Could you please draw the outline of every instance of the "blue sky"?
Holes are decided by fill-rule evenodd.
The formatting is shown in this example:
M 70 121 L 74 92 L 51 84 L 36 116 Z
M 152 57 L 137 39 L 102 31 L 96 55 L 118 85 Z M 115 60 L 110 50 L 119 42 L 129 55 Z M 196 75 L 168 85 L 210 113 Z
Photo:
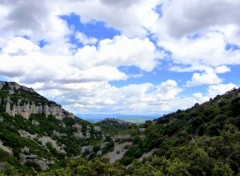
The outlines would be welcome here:
M 203 2 L 199 0 L 184 0 L 180 1 L 162 0 L 137 1 L 129 0 L 116 1 L 100 0 L 87 1 L 61 0 L 57 3 L 45 1 L 40 7 L 37 0 L 19 1 L 14 5 L 6 1 L 0 3 L 0 17 L 1 21 L 0 34 L 0 80 L 15 81 L 32 88 L 48 98 L 55 101 L 71 112 L 84 116 L 102 116 L 116 114 L 154 116 L 168 113 L 180 109 L 186 109 L 197 103 L 202 103 L 210 98 L 239 86 L 240 74 L 239 70 L 240 60 L 239 12 L 240 2 L 236 0 L 230 1 L 224 0 L 220 1 Z

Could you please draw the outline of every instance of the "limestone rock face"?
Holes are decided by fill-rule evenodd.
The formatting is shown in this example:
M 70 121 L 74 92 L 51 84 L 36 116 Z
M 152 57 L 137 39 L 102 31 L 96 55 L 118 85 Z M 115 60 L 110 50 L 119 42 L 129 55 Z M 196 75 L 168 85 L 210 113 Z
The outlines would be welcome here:
M 64 114 L 62 109 L 61 106 L 55 105 L 35 105 L 34 102 L 29 103 L 29 102 L 21 104 L 21 100 L 18 100 L 18 104 L 13 104 L 11 108 L 11 103 L 12 103 L 10 99 L 9 98 L 6 102 L 6 104 L 5 111 L 9 114 L 13 116 L 18 115 L 20 115 L 27 119 L 29 119 L 30 115 L 33 114 L 43 114 L 47 116 L 52 115 L 56 117 L 57 119 L 62 120 L 62 118 L 67 117 L 65 116 L 69 114 Z M 71 116 L 70 113 L 69 115 Z
M 100 130 L 102 129 L 98 126 L 94 126 L 94 130 L 98 132 L 102 131 Z
M 88 146 L 84 146 L 81 148 L 81 152 L 84 153 L 88 151 L 88 152 L 92 152 L 94 147 L 95 146 L 90 145 Z
M 42 114 L 47 116 L 52 115 L 56 117 L 57 119 L 61 120 L 65 117 L 73 117 L 73 114 L 70 113 L 66 111 L 59 105 L 58 105 L 54 102 L 49 101 L 40 95 L 35 92 L 32 88 L 28 88 L 24 86 L 22 86 L 14 82 L 0 82 L 0 91 L 4 88 L 5 93 L 7 91 L 9 96 L 9 97 L 0 100 L 0 105 L 4 106 L 5 111 L 9 114 L 13 116 L 18 115 L 20 115 L 27 119 L 29 119 L 30 115 L 33 114 Z M 36 97 L 29 100 L 28 98 L 24 97 L 23 98 L 19 97 L 19 92 L 23 92 L 30 95 L 30 97 Z M 41 101 L 35 101 L 35 99 L 39 100 Z M 16 101 L 16 96 L 13 95 L 17 95 L 17 99 Z M 11 97 L 13 97 L 14 101 L 13 101 Z M 7 86 L 7 90 L 6 89 Z

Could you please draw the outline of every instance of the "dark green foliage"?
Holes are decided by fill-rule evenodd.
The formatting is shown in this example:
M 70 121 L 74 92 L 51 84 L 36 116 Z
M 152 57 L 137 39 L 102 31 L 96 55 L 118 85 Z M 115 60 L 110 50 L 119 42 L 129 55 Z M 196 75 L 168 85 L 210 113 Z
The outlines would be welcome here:
M 159 148 L 158 152 L 157 152 L 159 156 L 164 155 L 170 148 L 186 144 L 194 138 L 198 136 L 220 136 L 219 132 L 223 129 L 225 124 L 231 124 L 235 126 L 240 127 L 240 89 L 235 89 L 221 96 L 218 95 L 217 97 L 201 105 L 196 104 L 191 108 L 184 111 L 178 110 L 177 112 L 166 115 L 152 122 L 148 121 L 144 126 L 146 127 L 145 135 L 146 137 L 137 144 L 134 144 L 129 150 L 121 161 L 123 163 L 128 165 L 130 163 L 139 156 L 135 153 L 138 153 L 141 149 L 141 154 L 145 151 L 149 151 L 154 148 Z
M 10 104 L 11 108 L 19 103 L 23 105 L 28 103 L 38 105 L 49 105 L 47 106 L 58 105 L 54 102 L 48 100 L 32 90 L 21 86 L 17 89 L 10 87 L 10 83 L 5 83 L 3 87 L 0 91 L 0 141 L 2 141 L 4 146 L 11 148 L 13 152 L 12 157 L 0 150 L 0 164 L 3 163 L 10 168 L 15 168 L 24 175 L 31 175 L 34 171 L 40 171 L 39 165 L 33 162 L 27 162 L 24 164 L 20 164 L 23 160 L 20 156 L 24 147 L 28 148 L 30 153 L 24 152 L 25 155 L 31 154 L 36 155 L 38 159 L 45 159 L 57 163 L 67 157 L 73 157 L 81 154 L 81 146 L 88 145 L 93 145 L 96 143 L 105 142 L 102 138 L 102 132 L 95 131 L 93 127 L 94 125 L 88 122 L 75 117 L 75 118 L 70 117 L 59 120 L 52 115 L 46 116 L 43 114 L 32 114 L 28 120 L 19 115 L 12 116 L 6 113 L 5 112 L 7 99 L 10 99 Z M 59 151 L 49 142 L 44 145 L 40 139 L 42 137 L 48 137 L 54 140 L 59 147 L 63 147 L 64 152 Z M 74 137 L 74 133 L 80 130 L 72 125 L 77 125 L 82 127 L 81 133 L 86 134 L 87 129 L 92 137 L 90 138 L 80 138 Z M 25 136 L 21 135 L 21 131 L 27 135 Z M 108 143 L 112 147 L 113 143 Z M 106 153 L 108 150 L 104 149 Z
M 132 128 L 136 128 L 136 125 L 131 123 L 116 119 L 106 119 L 100 122 L 96 123 L 96 125 L 100 126 L 103 131 L 108 134 L 113 135 L 121 132 L 128 129 Z
M 153 156 L 148 160 L 141 162 L 134 160 L 131 166 L 127 169 L 122 165 L 118 163 L 112 164 L 108 163 L 108 161 L 104 159 L 95 159 L 91 161 L 88 161 L 82 158 L 74 159 L 68 161 L 64 168 L 58 168 L 38 175 L 41 176 L 48 176 L 67 175 L 71 176 L 75 175 L 90 176 L 106 176 L 110 175 L 117 176 L 125 175 L 134 176 L 163 176 L 167 175 L 176 176 L 188 176 L 192 175 L 201 176 L 206 176 L 210 175 L 219 176 L 224 176 L 226 175 L 231 176 L 240 174 L 240 145 L 239 141 L 240 137 L 240 131 L 235 127 L 231 125 L 225 125 L 224 130 L 219 132 L 220 136 L 210 137 L 208 136 L 198 137 L 191 141 L 183 145 L 169 148 L 163 156 Z M 129 158 L 125 158 L 126 163 Z
M 90 123 L 77 118 L 66 118 L 62 120 L 58 120 L 53 116 L 46 116 L 41 114 L 33 115 L 27 120 L 20 116 L 13 117 L 5 113 L 4 106 L 0 106 L 0 118 L 4 120 L 0 122 L 0 138 L 4 146 L 12 147 L 13 151 L 12 156 L 0 149 L 0 167 L 4 164 L 4 168 L 0 172 L 6 175 L 29 175 L 34 174 L 33 167 L 36 172 L 40 170 L 39 165 L 30 162 L 23 165 L 20 158 L 21 149 L 25 147 L 29 148 L 30 153 L 57 163 L 50 170 L 38 175 L 87 175 L 85 176 L 106 175 L 132 175 L 136 176 L 181 175 L 240 175 L 240 134 L 239 130 L 240 124 L 240 89 L 235 89 L 221 96 L 219 96 L 201 105 L 197 104 L 185 111 L 179 110 L 153 121 L 148 121 L 140 127 L 146 129 L 141 133 L 137 126 L 126 123 L 118 123 L 100 122 L 98 125 L 102 127 L 103 131 L 109 133 L 104 141 L 102 138 L 102 133 L 94 130 L 94 125 Z M 128 150 L 125 155 L 120 161 L 120 163 L 110 164 L 106 159 L 96 158 L 96 152 L 100 151 L 99 143 L 108 142 L 107 146 L 102 151 L 103 155 L 113 148 L 114 142 L 110 136 L 119 133 L 132 134 L 130 140 L 133 146 L 128 146 Z M 24 89 L 19 89 L 19 93 L 9 95 L 9 86 L 4 86 L 0 93 L 1 104 L 4 104 L 4 98 L 10 97 L 12 101 L 16 103 L 21 96 L 23 104 L 29 101 L 39 103 L 54 104 L 54 102 L 49 101 L 35 92 L 29 92 Z M 36 139 L 21 136 L 18 130 L 22 130 L 32 135 L 37 134 L 37 138 L 45 136 L 50 137 L 57 142 L 59 146 L 64 146 L 65 154 L 61 153 L 55 148 L 51 142 L 44 145 Z M 87 145 L 91 145 L 95 146 L 93 152 L 85 153 L 89 160 L 80 157 L 73 159 L 69 158 L 79 156 L 81 147 Z M 141 155 L 155 148 L 154 156 L 149 159 L 142 162 L 136 161 Z M 91 134 L 91 138 L 85 139 L 74 137 L 74 133 L 79 132 L 79 124 L 81 127 L 81 131 L 84 135 L 88 130 Z M 124 166 L 131 165 L 128 169 Z M 37 126 L 34 122 L 38 122 Z
M 13 117 L 3 112 L 0 115 L 2 119 L 3 117 L 3 122 L 0 122 L 1 129 L 0 132 L 0 140 L 2 141 L 4 146 L 12 147 L 13 151 L 15 160 L 20 163 L 19 155 L 24 147 L 28 147 L 30 149 L 30 153 L 46 159 L 55 161 L 61 160 L 65 158 L 65 156 L 71 157 L 72 156 L 76 156 L 81 154 L 81 146 L 88 145 L 96 142 L 101 140 L 102 133 L 93 131 L 90 130 L 92 138 L 86 139 L 77 139 L 72 134 L 78 130 L 69 125 L 63 126 L 62 124 L 66 122 L 73 121 L 75 125 L 77 123 L 83 126 L 88 126 L 92 128 L 92 124 L 88 123 L 76 118 L 70 120 L 69 121 L 70 117 L 63 121 L 58 120 L 52 116 L 45 117 L 44 115 L 31 115 L 30 119 L 27 120 L 20 116 Z M 37 139 L 35 140 L 29 138 L 25 138 L 20 136 L 19 130 L 23 130 L 33 135 L 37 134 L 38 138 L 45 136 L 49 136 L 53 139 L 57 141 L 60 145 L 64 145 L 66 154 L 60 153 L 54 148 L 50 142 L 43 146 Z M 113 142 L 110 142 L 104 150 L 104 153 L 108 152 L 113 146 Z M 0 162 L 3 161 L 15 166 L 15 162 L 11 162 L 5 158 L 0 158 Z M 39 167 L 35 164 L 28 163 L 26 166 L 35 168 L 35 171 Z M 57 131 L 61 134 L 65 134 L 65 136 L 57 136 L 53 134 L 53 131 Z M 32 120 L 38 121 L 39 125 L 33 125 Z M 19 168 L 20 164 L 15 168 Z
M 78 158 L 76 159 L 71 159 L 67 161 L 67 164 L 65 168 L 60 168 L 49 171 L 50 172 L 41 173 L 37 176 L 73 176 L 77 175 L 82 176 L 124 176 L 126 175 L 126 171 L 125 167 L 121 165 L 116 163 L 114 164 L 110 164 L 107 159 L 99 158 L 97 158 L 91 161 L 89 161 L 83 158 Z

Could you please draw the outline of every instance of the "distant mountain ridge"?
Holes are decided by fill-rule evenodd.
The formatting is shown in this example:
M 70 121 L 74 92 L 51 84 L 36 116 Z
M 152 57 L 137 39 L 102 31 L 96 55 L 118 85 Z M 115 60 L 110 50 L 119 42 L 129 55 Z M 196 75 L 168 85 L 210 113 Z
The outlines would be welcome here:
M 107 118 L 112 118 L 121 120 L 139 124 L 139 123 L 143 123 L 148 120 L 152 120 L 160 117 L 162 115 L 160 114 L 145 114 L 147 115 L 141 114 L 75 114 L 79 117 L 90 122 L 96 123 L 102 121 Z
M 112 134 L 119 133 L 130 128 L 134 126 L 136 126 L 136 125 L 130 122 L 128 122 L 126 121 L 113 118 L 107 118 L 103 120 L 95 124 L 99 126 L 100 126 L 103 131 L 108 134 Z
M 126 124 L 130 125 L 133 123 L 129 122 L 123 120 L 112 118 L 107 118 L 101 121 L 102 122 L 106 122 L 113 123 Z

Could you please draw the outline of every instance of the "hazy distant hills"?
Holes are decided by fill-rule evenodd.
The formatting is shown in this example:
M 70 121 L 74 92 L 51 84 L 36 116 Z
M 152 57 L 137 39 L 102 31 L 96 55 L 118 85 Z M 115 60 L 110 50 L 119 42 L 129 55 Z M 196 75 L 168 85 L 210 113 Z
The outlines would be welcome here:
M 158 118 L 163 115 L 157 114 L 153 114 L 147 115 L 149 114 L 143 115 L 136 115 L 112 114 L 78 114 L 75 116 L 77 116 L 83 119 L 94 123 L 99 122 L 107 118 L 113 118 L 130 122 L 135 123 L 143 123 L 147 120 L 152 120 Z

